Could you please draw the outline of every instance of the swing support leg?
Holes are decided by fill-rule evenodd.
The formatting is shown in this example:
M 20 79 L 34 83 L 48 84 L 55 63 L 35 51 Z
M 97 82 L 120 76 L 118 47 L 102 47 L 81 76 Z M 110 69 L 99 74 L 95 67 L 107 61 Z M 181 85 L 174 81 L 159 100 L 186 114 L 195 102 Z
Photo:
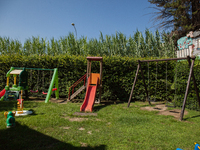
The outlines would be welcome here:
M 190 66 L 190 71 L 187 83 L 186 91 L 185 94 L 182 108 L 179 120 L 182 121 L 183 119 L 185 107 L 186 102 L 188 94 L 189 88 L 190 83 L 193 70 L 194 62 L 195 59 L 192 59 L 192 62 Z
M 131 92 L 128 103 L 128 106 L 127 107 L 131 106 L 130 105 L 131 100 L 133 92 L 133 91 L 135 87 L 136 82 L 139 71 L 140 67 L 140 64 L 138 64 L 138 65 L 135 78 L 134 81 Z
M 196 92 L 197 99 L 199 103 L 199 108 L 200 106 L 200 102 L 199 95 L 199 91 L 197 87 L 196 80 L 194 75 L 194 71 L 192 71 L 192 75 L 191 73 L 193 81 L 195 90 Z M 191 63 L 189 55 L 187 58 L 189 65 L 190 68 L 191 64 Z
M 130 105 L 131 100 L 133 92 L 133 91 L 135 87 L 136 82 L 139 71 L 139 68 L 141 70 L 141 74 L 142 76 L 145 89 L 147 97 L 146 99 L 148 100 L 148 91 L 146 85 L 144 77 L 142 68 L 141 67 L 140 60 L 138 60 L 138 65 L 135 78 L 134 81 L 131 92 L 128 103 L 127 107 L 131 106 Z M 149 101 L 149 105 L 151 105 L 151 103 L 149 100 L 148 103 Z
M 46 95 L 45 103 L 48 103 L 51 95 L 54 84 L 55 82 L 55 87 L 58 89 L 55 91 L 56 97 L 57 100 L 59 98 L 59 94 L 58 81 L 58 69 L 56 68 L 55 67 L 54 72 L 50 85 L 50 86 L 48 90 L 47 97 Z

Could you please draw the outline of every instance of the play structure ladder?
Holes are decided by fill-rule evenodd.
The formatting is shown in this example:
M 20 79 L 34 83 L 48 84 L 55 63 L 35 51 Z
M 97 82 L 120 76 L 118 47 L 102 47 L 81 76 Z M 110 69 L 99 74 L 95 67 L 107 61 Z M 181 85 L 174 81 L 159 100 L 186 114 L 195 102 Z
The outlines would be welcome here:
M 8 90 L 5 92 L 5 96 L 4 97 L 7 102 L 9 99 L 15 99 L 16 100 L 20 98 L 20 94 L 19 91 L 12 91 Z
M 74 98 L 86 88 L 86 74 L 84 75 L 77 81 L 69 88 L 68 99 L 69 101 L 73 99 Z M 83 82 L 81 81 L 84 81 L 82 86 L 75 92 L 74 93 L 74 88 L 81 83 Z M 71 93 L 72 91 L 72 95 L 70 95 Z
M 86 86 L 84 85 L 80 87 L 76 92 L 71 95 L 69 100 L 72 100 L 74 98 L 86 88 Z

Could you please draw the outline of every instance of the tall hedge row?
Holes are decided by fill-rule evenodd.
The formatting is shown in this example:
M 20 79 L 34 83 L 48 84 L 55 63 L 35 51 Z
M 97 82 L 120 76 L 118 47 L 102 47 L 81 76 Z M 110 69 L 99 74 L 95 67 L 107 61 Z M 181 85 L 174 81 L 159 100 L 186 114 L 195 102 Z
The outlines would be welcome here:
M 16 67 L 39 68 L 58 68 L 59 74 L 59 79 L 60 97 L 68 97 L 68 91 L 70 86 L 86 73 L 87 66 L 87 62 L 86 57 L 82 56 L 76 56 L 62 55 L 54 56 L 44 55 L 38 56 L 34 55 L 30 56 L 25 56 L 16 55 L 12 56 L 0 56 L 0 67 L 1 65 L 0 74 L 0 89 L 4 89 L 6 82 L 6 74 L 11 66 Z M 174 102 L 177 106 L 181 106 L 183 101 L 189 73 L 189 69 L 187 61 L 182 61 L 178 62 L 174 61 L 170 61 L 166 62 L 158 62 L 142 63 L 142 68 L 144 72 L 145 79 L 151 100 L 160 100 Z M 102 99 L 107 100 L 119 100 L 127 102 L 130 94 L 136 71 L 138 62 L 136 61 L 139 59 L 143 60 L 146 59 L 156 59 L 154 58 L 139 58 L 123 57 L 117 56 L 109 57 L 105 56 L 103 59 L 103 80 Z M 47 90 L 49 85 L 52 72 L 48 71 L 39 71 L 29 70 L 29 87 L 34 90 L 38 89 L 40 92 L 35 95 L 39 96 L 42 91 Z M 132 100 L 146 101 L 144 87 L 140 71 L 139 73 L 135 89 L 133 95 Z M 193 82 L 191 82 L 191 86 L 187 103 L 187 107 L 192 109 L 196 109 L 198 105 L 196 101 L 196 97 L 194 89 Z M 196 59 L 194 70 L 198 86 L 200 89 L 199 81 L 200 83 L 199 73 L 200 61 Z M 92 62 L 92 72 L 97 73 L 99 72 L 99 62 Z M 83 99 L 85 92 L 82 92 L 77 98 Z M 10 78 L 10 87 L 12 84 L 14 79 Z

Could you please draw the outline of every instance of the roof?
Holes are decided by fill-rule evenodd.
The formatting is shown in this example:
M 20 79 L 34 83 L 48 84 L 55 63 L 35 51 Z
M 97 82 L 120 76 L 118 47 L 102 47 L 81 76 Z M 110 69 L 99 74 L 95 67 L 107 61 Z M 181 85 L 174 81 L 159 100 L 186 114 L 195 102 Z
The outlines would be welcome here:
M 11 74 L 19 74 L 24 70 L 14 70 L 9 73 Z
M 87 60 L 98 61 L 100 61 L 104 59 L 101 57 L 87 57 Z
M 195 32 L 191 31 L 187 34 L 187 37 L 195 38 L 200 36 L 200 31 L 193 31 Z

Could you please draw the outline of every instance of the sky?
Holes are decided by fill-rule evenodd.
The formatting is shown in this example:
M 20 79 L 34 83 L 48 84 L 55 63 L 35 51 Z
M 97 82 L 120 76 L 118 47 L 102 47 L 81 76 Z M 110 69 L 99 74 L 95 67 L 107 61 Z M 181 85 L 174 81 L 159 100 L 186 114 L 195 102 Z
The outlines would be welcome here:
M 14 40 L 18 40 L 22 43 L 24 43 L 26 39 L 31 38 L 32 36 L 36 37 L 45 38 L 49 40 L 52 38 L 58 39 L 67 35 L 71 32 L 76 36 L 75 27 L 77 32 L 77 40 L 83 36 L 89 39 L 96 38 L 98 39 L 100 36 L 100 32 L 102 32 L 104 36 L 109 35 L 115 34 L 116 32 L 120 32 L 124 34 L 128 37 L 138 30 L 144 33 L 145 29 L 149 29 L 151 32 L 155 32 L 156 28 L 153 27 L 152 17 L 152 13 L 156 10 L 148 7 L 155 7 L 149 3 L 148 0 L 0 0 L 0 37 L 8 37 Z M 73 22 L 76 26 L 71 26 Z

